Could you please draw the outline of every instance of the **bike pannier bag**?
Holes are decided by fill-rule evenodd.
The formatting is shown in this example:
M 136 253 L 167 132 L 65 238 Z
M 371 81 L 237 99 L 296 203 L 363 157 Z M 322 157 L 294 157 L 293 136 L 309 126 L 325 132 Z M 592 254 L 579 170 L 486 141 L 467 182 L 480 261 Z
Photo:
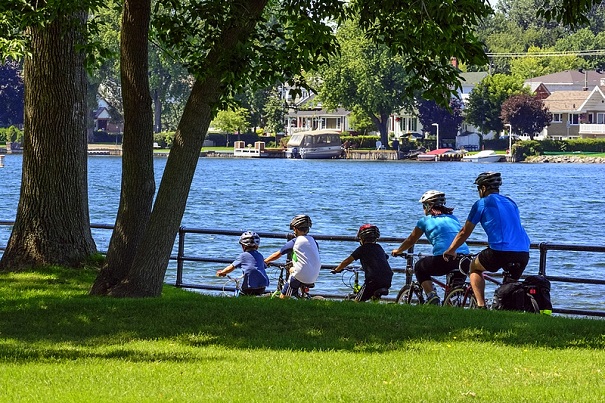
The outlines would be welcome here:
M 540 310 L 540 313 L 550 315 L 552 314 L 552 306 L 550 298 L 550 284 L 549 280 L 545 277 L 540 275 L 533 275 L 526 278 L 523 283 L 525 287 L 527 293 L 533 297 L 537 303 Z
M 525 309 L 526 291 L 522 282 L 512 282 L 510 283 L 506 283 L 497 288 L 494 295 L 493 309 L 500 310 L 511 310 L 524 311 Z

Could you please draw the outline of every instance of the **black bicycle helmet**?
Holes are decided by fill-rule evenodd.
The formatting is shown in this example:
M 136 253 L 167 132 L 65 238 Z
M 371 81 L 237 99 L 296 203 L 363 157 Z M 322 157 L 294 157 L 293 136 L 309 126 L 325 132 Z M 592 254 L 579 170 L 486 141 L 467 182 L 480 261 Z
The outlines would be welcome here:
M 292 219 L 290 223 L 290 229 L 302 229 L 306 228 L 307 229 L 312 227 L 312 223 L 311 218 L 307 215 L 298 215 L 293 218 Z
M 502 183 L 501 174 L 498 172 L 483 172 L 476 178 L 474 183 L 479 187 L 484 186 L 489 189 L 492 188 L 498 189 Z
M 252 247 L 253 246 L 257 246 L 257 248 L 260 244 L 260 236 L 255 232 L 250 231 L 246 231 L 240 236 L 239 243 L 244 246 Z
M 419 201 L 424 205 L 431 207 L 439 206 L 443 206 L 446 204 L 446 200 L 445 193 L 437 190 L 429 190 L 423 194 Z
M 358 239 L 364 242 L 373 242 L 377 240 L 380 236 L 380 232 L 378 227 L 374 225 L 370 224 L 363 224 L 359 229 L 357 235 L 357 239 Z

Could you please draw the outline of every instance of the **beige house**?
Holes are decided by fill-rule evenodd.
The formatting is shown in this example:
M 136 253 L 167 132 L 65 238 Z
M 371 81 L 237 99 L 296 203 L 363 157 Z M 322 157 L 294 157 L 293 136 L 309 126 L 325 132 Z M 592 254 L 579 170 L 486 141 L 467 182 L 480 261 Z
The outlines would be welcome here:
M 551 125 L 544 129 L 541 137 L 553 139 L 594 138 L 605 138 L 605 100 L 604 87 L 595 86 L 591 91 L 586 90 L 554 91 L 542 101 L 552 114 L 553 118 Z

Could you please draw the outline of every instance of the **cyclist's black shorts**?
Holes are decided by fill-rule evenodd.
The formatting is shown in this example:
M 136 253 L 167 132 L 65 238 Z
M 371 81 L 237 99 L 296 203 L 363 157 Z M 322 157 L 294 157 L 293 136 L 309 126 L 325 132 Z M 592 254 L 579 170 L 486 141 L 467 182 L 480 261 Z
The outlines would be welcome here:
M 529 252 L 523 252 L 501 251 L 493 250 L 490 248 L 486 248 L 479 253 L 478 258 L 482 266 L 488 271 L 495 272 L 502 268 L 507 268 L 512 279 L 518 280 L 521 276 L 529 260 Z M 511 263 L 516 263 L 518 264 L 512 267 L 506 267 Z
M 459 271 L 459 259 L 450 259 L 446 262 L 441 254 L 435 256 L 428 256 L 418 260 L 414 266 L 414 270 L 417 280 L 421 283 L 428 280 L 431 280 L 431 276 L 438 276 L 445 275 L 453 271 Z

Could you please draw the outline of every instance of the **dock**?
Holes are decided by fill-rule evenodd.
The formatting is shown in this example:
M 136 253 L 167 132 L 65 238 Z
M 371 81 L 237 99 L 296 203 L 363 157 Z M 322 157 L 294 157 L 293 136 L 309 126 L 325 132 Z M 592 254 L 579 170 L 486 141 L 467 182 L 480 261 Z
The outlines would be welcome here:
M 105 155 L 122 156 L 122 146 L 118 144 L 114 145 L 115 144 L 88 144 L 88 155 Z

